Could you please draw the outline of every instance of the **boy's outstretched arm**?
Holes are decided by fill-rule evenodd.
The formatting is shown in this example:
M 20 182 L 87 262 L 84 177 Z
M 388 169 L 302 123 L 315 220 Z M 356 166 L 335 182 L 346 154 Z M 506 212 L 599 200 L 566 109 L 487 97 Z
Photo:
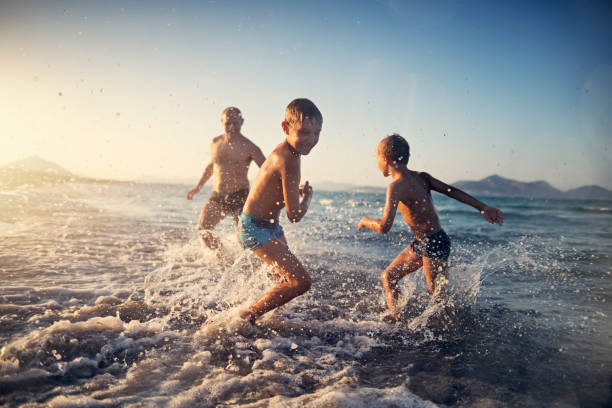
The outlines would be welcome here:
M 211 161 L 207 166 L 195 188 L 191 189 L 187 194 L 186 197 L 188 200 L 192 200 L 193 196 L 200 191 L 201 188 L 212 175 L 213 173 L 213 164 Z
M 498 208 L 490 207 L 478 200 L 469 194 L 461 190 L 436 179 L 430 175 L 429 178 L 431 189 L 439 192 L 459 201 L 469 205 L 477 209 L 488 222 L 495 224 L 495 223 L 501 226 L 503 223 L 503 214 Z
M 283 195 L 285 203 L 285 207 L 288 219 L 293 223 L 299 222 L 305 215 L 307 211 L 313 194 L 313 189 L 306 180 L 305 184 L 301 190 L 299 185 L 300 175 L 300 166 L 299 162 L 289 162 L 281 171 Z M 300 202 L 300 195 L 302 199 Z
M 399 200 L 397 197 L 398 193 L 396 189 L 395 190 L 392 182 L 388 187 L 387 191 L 385 207 L 383 211 L 383 215 L 381 219 L 374 219 L 367 217 L 363 217 L 358 224 L 358 231 L 359 233 L 364 226 L 376 232 L 386 234 L 392 227 L 397 210 Z

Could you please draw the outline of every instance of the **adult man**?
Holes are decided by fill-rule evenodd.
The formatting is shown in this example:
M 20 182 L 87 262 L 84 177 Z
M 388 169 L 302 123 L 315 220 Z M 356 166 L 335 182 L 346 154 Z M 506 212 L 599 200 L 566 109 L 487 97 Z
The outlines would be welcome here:
M 226 215 L 231 214 L 235 224 L 249 192 L 249 183 L 247 175 L 251 161 L 255 161 L 260 168 L 266 159 L 260 149 L 240 132 L 243 121 L 242 115 L 239 109 L 235 107 L 228 107 L 223 112 L 221 120 L 225 133 L 213 139 L 211 145 L 211 160 L 205 169 L 196 187 L 187 193 L 186 198 L 190 201 L 212 175 L 214 177 L 213 191 L 209 199 L 202 209 L 198 224 L 198 229 L 205 245 L 214 250 L 221 249 L 221 242 L 210 232 Z

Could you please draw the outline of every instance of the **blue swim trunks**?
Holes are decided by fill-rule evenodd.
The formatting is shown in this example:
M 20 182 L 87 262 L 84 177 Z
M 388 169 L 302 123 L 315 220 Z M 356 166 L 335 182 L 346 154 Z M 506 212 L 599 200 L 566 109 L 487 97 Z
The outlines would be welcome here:
M 239 215 L 238 226 L 238 236 L 243 245 L 253 251 L 255 251 L 267 242 L 274 239 L 281 240 L 284 236 L 284 232 L 278 221 L 270 222 L 270 220 L 258 217 L 243 212 Z

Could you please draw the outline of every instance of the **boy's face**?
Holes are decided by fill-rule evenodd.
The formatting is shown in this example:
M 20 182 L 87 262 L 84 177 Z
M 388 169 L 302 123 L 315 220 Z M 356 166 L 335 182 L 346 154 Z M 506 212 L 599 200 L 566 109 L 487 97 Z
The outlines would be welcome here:
M 241 127 L 243 123 L 243 117 L 238 113 L 230 111 L 231 112 L 224 113 L 221 120 L 224 128 L 224 131 L 229 134 L 235 134 L 240 133 Z
M 283 129 L 287 135 L 287 140 L 292 147 L 301 155 L 307 155 L 318 142 L 322 126 L 322 122 L 320 120 L 307 118 L 303 120 L 289 124 L 287 121 L 282 122 Z
M 384 177 L 388 177 L 389 175 L 388 159 L 381 153 L 379 147 L 377 147 L 376 152 L 377 161 L 377 165 L 379 169 L 382 173 Z

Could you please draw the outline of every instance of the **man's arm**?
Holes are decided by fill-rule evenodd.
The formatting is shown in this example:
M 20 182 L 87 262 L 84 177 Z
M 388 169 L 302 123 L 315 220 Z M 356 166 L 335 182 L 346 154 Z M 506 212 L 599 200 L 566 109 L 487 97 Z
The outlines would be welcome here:
M 358 233 L 364 226 L 376 232 L 386 234 L 391 228 L 393 224 L 399 202 L 397 188 L 394 188 L 394 183 L 391 183 L 388 188 L 387 191 L 385 207 L 383 211 L 383 215 L 381 219 L 374 219 L 367 217 L 363 217 L 358 224 Z
M 308 209 L 313 193 L 312 188 L 307 181 L 300 192 L 299 183 L 301 173 L 299 160 L 286 159 L 282 167 L 281 171 L 283 194 L 287 216 L 292 223 L 297 223 L 304 217 Z M 301 203 L 299 199 L 302 195 Z
M 212 176 L 213 172 L 213 164 L 214 163 L 210 162 L 205 169 L 202 175 L 195 188 L 191 189 L 187 194 L 186 197 L 188 200 L 192 200 L 193 196 L 200 191 L 200 190 L 204 185 L 208 179 Z
M 260 148 L 251 142 L 252 147 L 251 150 L 251 160 L 255 161 L 258 166 L 261 167 L 263 163 L 266 159 L 262 152 Z
M 502 213 L 498 208 L 490 207 L 478 200 L 469 194 L 459 189 L 449 185 L 429 175 L 429 178 L 431 189 L 437 191 L 450 197 L 473 207 L 479 211 L 488 222 L 492 223 L 496 223 L 501 226 L 503 223 L 503 217 Z

